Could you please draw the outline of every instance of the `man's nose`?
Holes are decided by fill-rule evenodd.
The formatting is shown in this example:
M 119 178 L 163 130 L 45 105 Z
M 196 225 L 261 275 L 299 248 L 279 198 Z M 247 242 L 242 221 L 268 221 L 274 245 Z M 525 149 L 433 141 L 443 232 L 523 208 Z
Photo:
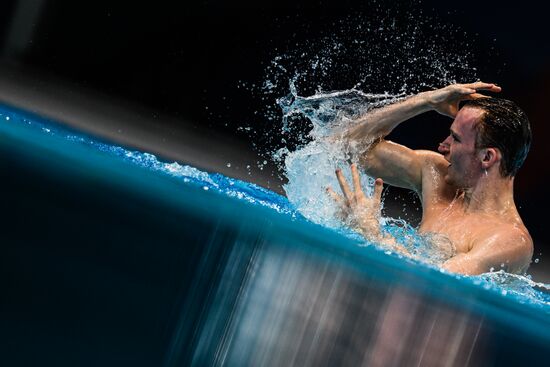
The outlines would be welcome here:
M 445 141 L 441 143 L 440 142 L 438 149 L 438 150 L 441 154 L 445 154 L 449 152 L 449 144 Z

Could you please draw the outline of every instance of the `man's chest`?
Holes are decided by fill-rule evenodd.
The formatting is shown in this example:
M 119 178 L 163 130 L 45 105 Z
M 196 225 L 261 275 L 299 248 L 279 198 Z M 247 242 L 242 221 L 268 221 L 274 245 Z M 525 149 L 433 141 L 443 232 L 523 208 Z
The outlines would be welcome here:
M 420 233 L 437 233 L 442 235 L 449 239 L 454 246 L 457 253 L 466 253 L 471 249 L 475 240 L 485 232 L 490 224 L 485 222 L 484 218 L 480 218 L 475 216 L 470 216 L 450 210 L 432 210 L 431 212 L 425 213 L 419 229 Z

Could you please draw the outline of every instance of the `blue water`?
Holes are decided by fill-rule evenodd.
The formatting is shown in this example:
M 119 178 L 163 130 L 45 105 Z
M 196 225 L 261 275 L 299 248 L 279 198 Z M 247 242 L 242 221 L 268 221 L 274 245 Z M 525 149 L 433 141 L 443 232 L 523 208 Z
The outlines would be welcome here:
M 209 173 L 190 166 L 173 162 L 163 162 L 151 154 L 133 150 L 108 143 L 23 111 L 4 106 L 0 108 L 0 137 L 3 144 L 8 141 L 16 142 L 20 149 L 29 150 L 35 149 L 48 153 L 48 159 L 66 162 L 66 166 L 76 170 L 86 169 L 100 181 L 107 172 L 125 181 L 124 186 L 130 190 L 136 190 L 145 195 L 155 194 L 155 200 L 163 200 L 178 205 L 193 203 L 199 212 L 204 207 L 214 208 L 214 203 L 232 208 L 237 205 L 251 217 L 258 215 L 272 218 L 284 228 L 296 229 L 332 247 L 330 251 L 346 254 L 345 258 L 367 258 L 399 269 L 429 280 L 433 285 L 431 292 L 437 292 L 438 287 L 455 287 L 461 292 L 467 292 L 479 298 L 474 307 L 509 320 L 516 319 L 518 323 L 542 336 L 550 338 L 550 299 L 547 285 L 531 281 L 528 276 L 512 275 L 499 271 L 472 277 L 445 273 L 433 265 L 414 259 L 404 258 L 371 244 L 366 244 L 358 236 L 343 229 L 328 229 L 305 218 L 287 198 L 253 184 L 224 176 L 218 173 Z M 407 227 L 388 221 L 384 228 L 398 236 L 411 236 Z M 454 295 L 449 298 L 456 298 L 458 303 L 460 296 Z M 122 171 L 123 167 L 128 167 L 128 172 Z

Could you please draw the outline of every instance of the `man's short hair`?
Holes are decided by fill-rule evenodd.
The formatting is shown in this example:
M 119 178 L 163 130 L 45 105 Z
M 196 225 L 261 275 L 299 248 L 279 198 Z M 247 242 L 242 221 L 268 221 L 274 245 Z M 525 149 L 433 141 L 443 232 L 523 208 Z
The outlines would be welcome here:
M 476 143 L 476 148 L 479 149 L 492 147 L 500 150 L 502 157 L 500 168 L 500 173 L 505 177 L 514 177 L 525 160 L 531 146 L 532 136 L 530 125 L 526 114 L 513 102 L 505 99 L 497 98 L 480 98 L 464 102 L 462 106 L 482 109 L 484 112 L 481 118 L 475 126 L 477 132 Z

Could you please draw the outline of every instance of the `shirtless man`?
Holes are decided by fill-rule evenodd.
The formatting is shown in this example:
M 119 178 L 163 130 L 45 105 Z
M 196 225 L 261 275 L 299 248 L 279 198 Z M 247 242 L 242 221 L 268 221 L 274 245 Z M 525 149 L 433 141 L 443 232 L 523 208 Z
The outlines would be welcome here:
M 370 112 L 360 118 L 343 136 L 351 145 L 371 144 L 359 158 L 359 164 L 371 177 L 377 177 L 373 198 L 366 197 L 361 189 L 356 165 L 351 165 L 354 190 L 349 187 L 340 170 L 336 172 L 344 196 L 338 195 L 328 187 L 329 193 L 340 203 L 349 223 L 370 240 L 397 245 L 394 241 L 381 233 L 379 225 L 380 201 L 383 182 L 416 191 L 421 199 L 423 211 L 419 232 L 445 235 L 455 247 L 455 254 L 441 266 L 448 271 L 471 275 L 501 269 L 513 273 L 524 273 L 530 264 L 533 252 L 533 242 L 516 209 L 513 197 L 514 177 L 525 159 L 531 143 L 531 133 L 527 117 L 513 102 L 484 96 L 479 91 L 500 92 L 501 88 L 493 84 L 478 82 L 470 84 L 457 84 L 433 91 L 423 92 L 399 102 Z M 438 152 L 412 149 L 383 139 L 402 122 L 431 109 L 453 118 L 449 136 L 439 145 Z

